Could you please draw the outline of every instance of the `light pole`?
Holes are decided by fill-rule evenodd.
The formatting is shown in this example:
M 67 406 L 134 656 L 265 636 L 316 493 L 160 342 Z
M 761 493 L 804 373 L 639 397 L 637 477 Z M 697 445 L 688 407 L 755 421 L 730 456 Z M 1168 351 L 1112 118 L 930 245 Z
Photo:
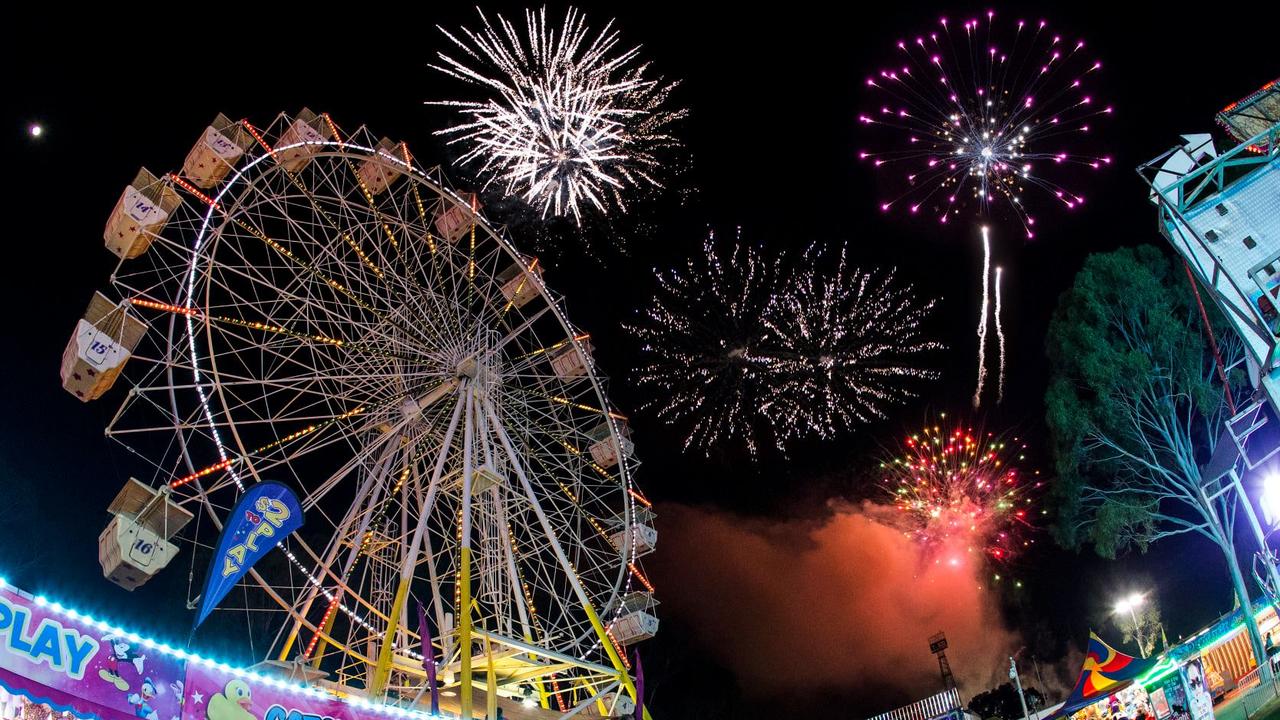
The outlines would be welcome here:
M 1136 608 L 1142 604 L 1145 597 L 1141 594 L 1135 593 L 1118 601 L 1115 607 L 1115 614 L 1121 614 L 1128 613 L 1133 621 L 1134 629 L 1134 637 L 1139 649 L 1141 657 L 1147 659 L 1147 653 L 1143 645 L 1140 632 L 1140 625 L 1136 613 Z
M 1020 677 L 1017 669 L 1016 662 L 1013 656 L 1010 656 L 1010 663 L 1009 678 L 1015 682 L 1025 720 L 1030 720 L 1026 701 L 1020 681 Z

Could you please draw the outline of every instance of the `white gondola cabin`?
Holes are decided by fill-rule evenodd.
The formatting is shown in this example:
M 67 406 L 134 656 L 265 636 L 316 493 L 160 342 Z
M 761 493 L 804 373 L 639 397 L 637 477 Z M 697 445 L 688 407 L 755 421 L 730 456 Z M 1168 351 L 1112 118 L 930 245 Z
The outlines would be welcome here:
M 126 187 L 111 214 L 104 230 L 104 239 L 107 249 L 122 259 L 130 259 L 138 257 L 148 249 L 154 236 L 162 230 L 172 214 L 181 204 L 181 198 L 167 181 L 156 177 L 143 167 L 131 183 Z
M 513 264 L 499 274 L 497 279 L 501 286 L 503 295 L 512 306 L 516 308 L 522 307 L 538 296 L 538 286 L 541 281 L 542 270 L 536 258 L 530 261 L 527 267 L 517 264 Z
M 188 154 L 183 165 L 183 176 L 199 187 L 207 189 L 219 184 L 238 163 L 253 142 L 252 136 L 238 123 L 219 113 Z
M 586 375 L 589 367 L 592 348 L 589 339 L 584 338 L 577 342 L 569 342 L 564 346 L 550 353 L 550 363 L 557 376 L 563 380 L 574 380 Z
M 109 506 L 108 511 L 114 516 L 99 537 L 99 558 L 105 578 L 130 591 L 142 585 L 167 565 L 177 555 L 178 547 L 170 541 L 193 517 L 191 512 L 171 501 L 167 492 L 151 488 L 131 477 Z
M 114 304 L 101 293 L 96 292 L 63 352 L 60 373 L 64 389 L 84 402 L 98 398 L 110 389 L 146 331 L 146 324 L 129 313 L 125 307 Z
M 619 616 L 609 628 L 614 640 L 623 645 L 629 645 L 654 637 L 658 631 L 659 621 L 653 611 L 658 602 L 649 591 L 634 591 L 622 597 Z
M 301 143 L 319 143 L 332 139 L 332 130 L 325 118 L 317 115 L 307 108 L 303 108 L 288 127 L 281 135 L 276 144 L 276 156 L 280 166 L 291 173 L 296 173 L 305 168 L 319 147 Z
M 601 697 L 600 704 L 594 704 L 581 712 L 585 716 L 621 719 L 634 718 L 635 714 L 635 702 L 623 691 L 615 691 L 607 693 Z
M 610 543 L 620 552 L 626 552 L 633 553 L 632 557 L 638 558 L 651 553 L 655 549 L 658 536 L 654 525 L 655 513 L 647 506 L 637 505 L 633 523 L 629 526 L 625 523 L 625 519 L 621 516 L 615 519 L 614 525 L 615 529 L 609 536 Z
M 455 244 L 464 236 L 470 232 L 480 208 L 480 204 L 476 195 L 471 193 L 461 193 L 460 197 L 464 203 L 457 203 L 447 200 L 443 201 L 440 208 L 435 217 L 434 224 L 438 235 L 450 244 Z
M 364 187 L 371 195 L 376 196 L 385 191 L 404 174 L 406 165 L 410 157 L 405 143 L 396 144 L 384 137 L 379 142 L 375 149 L 375 155 L 361 162 L 357 169 L 357 174 Z
M 618 433 L 618 437 L 616 443 L 611 430 L 611 423 L 603 423 L 586 434 L 592 441 L 588 448 L 592 459 L 597 464 L 606 469 L 614 467 L 624 458 L 630 458 L 635 448 L 630 437 L 630 429 L 624 421 L 618 419 L 615 423 Z

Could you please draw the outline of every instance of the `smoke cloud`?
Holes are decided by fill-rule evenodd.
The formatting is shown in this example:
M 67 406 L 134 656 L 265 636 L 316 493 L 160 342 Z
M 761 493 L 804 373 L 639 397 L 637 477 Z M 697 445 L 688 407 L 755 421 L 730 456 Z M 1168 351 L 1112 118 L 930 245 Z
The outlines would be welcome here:
M 991 590 L 979 588 L 987 573 L 970 558 L 955 564 L 922 555 L 919 547 L 890 525 L 888 509 L 868 502 L 861 506 L 833 506 L 825 516 L 814 520 L 765 521 L 677 504 L 660 507 L 660 552 L 653 569 L 667 613 L 675 613 L 692 626 L 705 650 L 733 672 L 746 693 L 760 697 L 807 689 L 833 688 L 909 701 L 941 690 L 938 663 L 929 651 L 928 636 L 944 630 L 951 645 L 946 654 L 965 698 L 1007 680 L 1007 657 L 1022 644 L 1002 624 Z

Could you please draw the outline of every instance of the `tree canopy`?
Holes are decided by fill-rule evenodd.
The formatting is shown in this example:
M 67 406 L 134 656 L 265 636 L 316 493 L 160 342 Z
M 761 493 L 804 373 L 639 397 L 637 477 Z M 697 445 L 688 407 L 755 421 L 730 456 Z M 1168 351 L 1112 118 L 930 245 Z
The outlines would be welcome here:
M 1013 683 L 1006 682 L 996 687 L 975 695 L 969 704 L 969 709 L 985 720 L 1019 720 L 1023 718 L 1022 706 Z M 1024 693 L 1029 711 L 1033 712 L 1044 707 L 1044 701 L 1040 691 L 1032 687 L 1026 687 Z
M 1052 370 L 1045 402 L 1056 466 L 1057 536 L 1068 548 L 1091 544 L 1100 555 L 1111 558 L 1131 545 L 1143 549 L 1160 538 L 1187 532 L 1199 532 L 1230 553 L 1231 506 L 1206 503 L 1200 493 L 1200 466 L 1213 451 L 1227 410 L 1213 355 L 1204 336 L 1200 313 L 1182 270 L 1152 245 L 1091 255 L 1056 308 L 1045 343 Z M 1229 340 L 1220 349 L 1233 356 L 1239 353 L 1239 341 Z M 1220 340 L 1232 336 L 1217 328 Z

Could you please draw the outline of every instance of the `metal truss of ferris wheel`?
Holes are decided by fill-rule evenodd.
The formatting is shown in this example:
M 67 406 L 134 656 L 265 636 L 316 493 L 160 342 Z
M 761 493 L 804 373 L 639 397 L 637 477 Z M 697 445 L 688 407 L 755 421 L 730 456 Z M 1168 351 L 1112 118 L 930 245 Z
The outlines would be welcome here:
M 631 481 L 635 466 L 624 418 L 611 410 L 586 337 L 566 320 L 560 300 L 543 284 L 537 260 L 522 255 L 480 215 L 475 199 L 449 191 L 437 171 L 420 170 L 403 144 L 377 140 L 364 128 L 345 134 L 330 118 L 304 110 L 293 118 L 282 114 L 265 130 L 219 116 L 176 175 L 139 174 L 108 225 L 107 245 L 123 258 L 111 279 L 123 324 L 85 315 L 92 328 L 125 348 L 129 388 L 106 430 L 144 464 L 168 501 L 199 516 L 192 544 L 208 548 L 244 488 L 269 478 L 298 489 L 308 522 L 252 573 L 235 608 L 245 610 L 266 659 L 401 704 L 421 703 L 425 676 L 416 604 L 425 606 L 443 691 L 466 717 L 475 693 L 541 706 L 548 714 L 571 713 L 605 702 L 617 713 L 635 696 L 625 646 L 656 631 L 651 587 L 638 562 L 655 544 L 650 504 Z M 163 216 L 119 217 L 130 193 L 163 201 Z M 140 318 L 146 337 L 122 337 Z M 86 401 L 108 390 L 112 381 L 79 396 Z

